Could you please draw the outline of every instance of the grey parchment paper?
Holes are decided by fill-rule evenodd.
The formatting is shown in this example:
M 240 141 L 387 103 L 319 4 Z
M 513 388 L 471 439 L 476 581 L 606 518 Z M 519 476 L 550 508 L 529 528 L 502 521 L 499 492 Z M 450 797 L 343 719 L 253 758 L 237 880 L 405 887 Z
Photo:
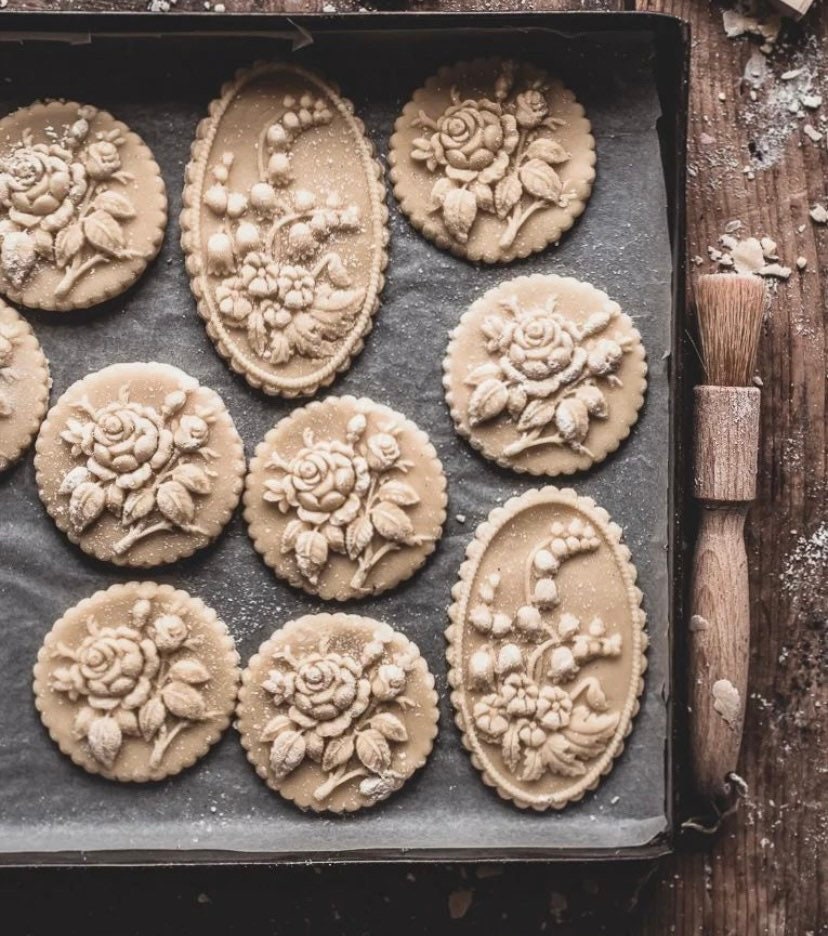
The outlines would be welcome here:
M 395 118 L 412 91 L 442 63 L 497 52 L 530 56 L 572 86 L 593 122 L 598 154 L 598 180 L 585 213 L 559 247 L 507 268 L 477 268 L 438 250 L 412 230 L 390 194 L 392 249 L 382 305 L 364 352 L 327 393 L 365 394 L 410 416 L 431 435 L 448 474 L 450 505 L 444 538 L 424 569 L 407 584 L 381 597 L 348 605 L 348 609 L 387 620 L 417 642 L 435 675 L 441 698 L 441 732 L 429 764 L 401 792 L 379 808 L 339 820 L 305 815 L 266 789 L 248 764 L 233 729 L 196 767 L 170 781 L 145 786 L 119 785 L 88 775 L 61 755 L 42 727 L 32 702 L 31 669 L 44 635 L 66 608 L 99 589 L 135 576 L 88 559 L 58 532 L 37 497 L 31 454 L 0 479 L 0 846 L 5 861 L 30 853 L 86 852 L 85 860 L 225 860 L 240 856 L 288 859 L 382 857 L 532 857 L 619 852 L 645 845 L 667 830 L 668 570 L 669 389 L 666 355 L 671 343 L 671 263 L 664 183 L 655 123 L 660 114 L 649 35 L 586 33 L 573 38 L 534 30 L 510 36 L 458 31 L 451 33 L 328 36 L 293 54 L 283 39 L 96 38 L 89 44 L 35 42 L 3 46 L 0 114 L 41 97 L 68 97 L 106 107 L 140 133 L 156 155 L 168 185 L 170 221 L 162 254 L 133 290 L 95 311 L 68 314 L 27 313 L 51 362 L 54 400 L 76 379 L 113 362 L 153 359 L 178 365 L 223 395 L 250 454 L 269 427 L 296 404 L 262 396 L 234 376 L 214 352 L 191 298 L 179 243 L 178 217 L 184 169 L 197 123 L 234 69 L 262 57 L 285 53 L 325 71 L 355 103 L 383 159 Z M 482 783 L 461 745 L 447 695 L 444 633 L 451 587 L 474 529 L 495 505 L 539 482 L 501 470 L 478 455 L 455 434 L 443 397 L 440 371 L 449 331 L 472 300 L 505 278 L 531 271 L 583 277 L 616 299 L 641 331 L 649 357 L 650 388 L 640 421 L 619 451 L 592 471 L 564 481 L 598 500 L 624 528 L 645 597 L 650 644 L 645 694 L 625 751 L 597 792 L 559 813 L 527 814 L 500 799 Z M 218 543 L 189 560 L 143 576 L 185 588 L 214 607 L 229 626 L 244 662 L 283 621 L 324 607 L 274 578 L 254 551 L 238 513 Z

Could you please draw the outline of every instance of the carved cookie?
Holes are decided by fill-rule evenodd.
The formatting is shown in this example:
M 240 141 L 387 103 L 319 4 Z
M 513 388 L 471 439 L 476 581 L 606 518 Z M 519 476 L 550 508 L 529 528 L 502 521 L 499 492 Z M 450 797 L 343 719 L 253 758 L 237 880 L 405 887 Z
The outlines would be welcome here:
M 106 111 L 74 102 L 50 101 L 25 107 L 0 120 L 0 292 L 29 308 L 63 311 L 91 306 L 122 293 L 136 281 L 160 249 L 167 218 L 167 203 L 164 183 L 154 157 L 140 137 Z
M 52 407 L 37 437 L 35 463 L 40 498 L 60 529 L 89 555 L 119 565 L 149 568 L 185 557 L 215 540 L 229 520 L 240 498 L 245 466 L 242 442 L 220 396 L 177 368 L 156 362 L 111 365 L 74 383 Z
M 324 599 L 346 600 L 384 591 L 410 577 L 434 550 L 445 520 L 446 482 L 441 463 L 427 435 L 401 414 L 369 400 L 347 396 L 311 403 L 277 423 L 256 450 L 246 482 L 244 515 L 255 547 L 275 573 L 292 584 Z
M 473 261 L 504 263 L 527 256 L 557 242 L 584 210 L 595 176 L 595 143 L 588 120 L 572 92 L 539 68 L 512 60 L 492 58 L 463 62 L 442 69 L 417 91 L 396 122 L 389 153 L 390 174 L 400 206 L 413 225 L 438 246 Z
M 35 335 L 28 323 L 14 310 L 0 300 L 0 471 L 5 470 L 25 452 L 37 432 L 47 408 L 51 381 L 48 364 Z
M 529 491 L 492 511 L 467 548 L 459 579 L 453 590 L 447 653 L 456 719 L 475 766 L 500 795 L 522 807 L 559 809 L 596 787 L 621 752 L 638 708 L 646 661 L 645 617 L 628 548 L 621 543 L 621 530 L 591 498 L 579 497 L 573 490 L 550 487 Z
M 387 213 L 381 168 L 350 101 L 339 96 L 338 89 L 313 72 L 287 63 L 261 63 L 240 72 L 210 107 L 210 116 L 200 123 L 188 170 L 182 217 L 182 241 L 194 294 L 209 334 L 223 358 L 255 388 L 289 397 L 311 394 L 332 381 L 360 351 L 378 305 L 387 258 Z
M 617 449 L 630 432 L 645 398 L 647 367 L 641 337 L 629 318 L 604 292 L 572 278 L 537 274 L 510 280 L 488 291 L 466 311 L 452 334 L 443 368 L 446 397 L 458 432 L 487 457 L 518 472 L 553 476 L 587 469 Z
M 86 770 L 113 780 L 142 782 L 171 776 L 192 765 L 216 743 L 229 724 L 235 702 L 240 674 L 234 642 L 214 611 L 188 592 L 150 582 L 128 582 L 98 592 L 66 611 L 47 635 L 34 668 L 35 703 L 50 734 L 63 753 Z
M 438 701 L 433 678 L 416 645 L 385 623 L 359 616 L 340 613 L 308 615 L 286 624 L 262 645 L 243 674 L 236 723 L 250 762 L 268 786 L 302 808 L 320 812 L 348 812 L 379 803 L 401 787 L 415 771 L 424 765 L 437 735 Z

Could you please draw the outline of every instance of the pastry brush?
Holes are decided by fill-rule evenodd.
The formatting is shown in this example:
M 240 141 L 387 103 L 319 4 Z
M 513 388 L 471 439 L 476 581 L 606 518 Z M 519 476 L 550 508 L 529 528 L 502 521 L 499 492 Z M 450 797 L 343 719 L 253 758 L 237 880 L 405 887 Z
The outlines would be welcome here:
M 695 387 L 693 495 L 701 502 L 700 521 L 693 559 L 689 626 L 690 670 L 689 694 L 691 755 L 697 791 L 716 800 L 729 792 L 729 775 L 735 771 L 741 741 L 746 695 L 750 637 L 748 569 L 743 529 L 749 504 L 755 498 L 758 457 L 760 390 L 752 384 L 765 301 L 764 282 L 753 275 L 720 274 L 700 276 L 696 291 L 697 320 L 705 384 Z

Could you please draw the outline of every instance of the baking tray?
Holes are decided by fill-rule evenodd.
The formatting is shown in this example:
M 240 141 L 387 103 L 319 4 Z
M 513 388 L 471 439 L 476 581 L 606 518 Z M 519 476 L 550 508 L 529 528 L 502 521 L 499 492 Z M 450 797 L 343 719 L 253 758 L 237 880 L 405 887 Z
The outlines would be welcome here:
M 671 831 L 671 629 L 679 614 L 683 587 L 684 429 L 682 236 L 688 33 L 678 19 L 646 14 L 377 14 L 303 17 L 117 14 L 3 14 L 0 114 L 40 97 L 69 97 L 105 106 L 139 132 L 154 151 L 168 184 L 170 221 L 161 257 L 130 292 L 92 311 L 68 314 L 27 313 L 52 364 L 54 401 L 74 380 L 109 363 L 138 359 L 174 362 L 223 395 L 250 453 L 269 427 L 297 404 L 257 394 L 217 357 L 194 308 L 179 245 L 178 217 L 184 169 L 197 123 L 235 68 L 262 57 L 288 56 L 327 73 L 354 103 L 382 157 L 401 106 L 438 66 L 465 57 L 497 53 L 527 56 L 560 76 L 585 104 L 597 140 L 598 180 L 586 212 L 560 246 L 505 268 L 479 268 L 439 251 L 413 231 L 389 195 L 392 240 L 387 282 L 374 331 L 353 367 L 326 392 L 369 395 L 409 415 L 432 436 L 449 477 L 450 514 L 440 546 L 421 574 L 393 592 L 347 607 L 394 623 L 418 643 L 435 674 L 441 697 L 441 732 L 428 766 L 381 808 L 335 819 L 303 814 L 271 792 L 254 775 L 232 730 L 197 767 L 167 782 L 139 787 L 113 784 L 77 769 L 48 739 L 31 702 L 30 669 L 44 635 L 64 609 L 97 589 L 138 576 L 89 560 L 56 530 L 37 499 L 31 455 L 0 479 L 0 675 L 0 863 L 22 865 L 283 862 L 291 861 L 567 859 L 650 856 L 669 850 Z M 474 298 L 507 277 L 533 271 L 578 276 L 605 290 L 632 315 L 649 352 L 650 386 L 641 419 L 618 453 L 587 473 L 565 480 L 606 507 L 623 527 L 638 569 L 648 617 L 649 665 L 642 705 L 625 751 L 597 791 L 562 811 L 539 815 L 516 810 L 482 784 L 459 740 L 448 701 L 443 635 L 451 589 L 472 531 L 494 505 L 539 483 L 505 471 L 479 457 L 454 431 L 443 397 L 440 368 L 449 330 Z M 218 543 L 189 560 L 144 576 L 186 588 L 214 607 L 229 626 L 245 661 L 281 622 L 323 606 L 277 581 L 256 555 L 238 514 Z

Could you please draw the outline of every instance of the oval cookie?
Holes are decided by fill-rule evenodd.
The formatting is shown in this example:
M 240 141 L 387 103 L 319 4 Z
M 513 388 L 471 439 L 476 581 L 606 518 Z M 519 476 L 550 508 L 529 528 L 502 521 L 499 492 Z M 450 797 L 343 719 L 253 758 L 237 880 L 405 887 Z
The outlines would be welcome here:
M 0 292 L 26 307 L 60 311 L 90 307 L 122 293 L 135 283 L 161 248 L 167 217 L 167 201 L 164 183 L 152 153 L 137 134 L 104 110 L 74 102 L 48 101 L 20 109 L 0 120 Z
M 308 615 L 286 624 L 262 645 L 243 673 L 236 722 L 247 757 L 270 788 L 305 810 L 340 813 L 375 805 L 399 789 L 415 771 L 424 765 L 433 745 L 439 716 L 433 678 L 416 645 L 388 625 L 368 618 L 339 613 Z
M 584 210 L 595 178 L 595 143 L 588 120 L 572 92 L 536 66 L 507 59 L 492 58 L 470 61 L 443 68 L 417 91 L 397 120 L 389 151 L 390 176 L 401 208 L 413 225 L 437 246 L 472 261 L 503 264 L 529 255 L 557 242 Z
M 286 63 L 264 63 L 240 72 L 211 105 L 209 117 L 200 123 L 187 174 L 182 217 L 182 242 L 193 292 L 210 336 L 223 358 L 255 388 L 289 397 L 311 394 L 331 382 L 361 349 L 378 305 L 387 258 L 387 213 L 381 168 L 351 103 L 340 96 L 336 88 L 314 73 Z
M 51 381 L 48 364 L 36 336 L 26 320 L 0 300 L 0 473 L 16 461 L 26 450 L 37 432 L 47 408 Z
M 621 752 L 638 708 L 646 661 L 645 617 L 628 548 L 621 543 L 621 529 L 590 499 L 551 486 L 527 492 L 492 511 L 470 543 L 453 592 L 447 650 L 452 698 L 464 744 L 486 783 L 519 806 L 541 810 L 562 807 L 596 787 Z
M 385 591 L 411 576 L 434 550 L 446 516 L 446 482 L 441 463 L 427 435 L 404 416 L 374 401 L 347 396 L 311 403 L 277 423 L 257 448 L 246 481 L 244 514 L 254 546 L 278 577 L 324 599 L 346 600 Z
M 130 363 L 111 365 L 74 383 L 49 411 L 36 441 L 35 469 L 40 497 L 58 527 L 87 553 L 120 566 L 151 567 L 184 558 L 213 541 L 229 521 L 241 495 L 245 465 L 242 442 L 220 396 L 177 368 L 160 363 Z
M 587 469 L 617 449 L 630 432 L 645 398 L 647 367 L 641 337 L 629 317 L 604 292 L 572 278 L 538 274 L 512 279 L 488 291 L 467 310 L 453 331 L 444 364 L 444 383 L 447 401 L 458 432 L 487 457 L 518 472 L 554 476 Z
M 50 734 L 63 753 L 87 771 L 114 780 L 139 782 L 164 779 L 192 765 L 214 745 L 228 726 L 235 703 L 240 674 L 234 642 L 214 611 L 187 592 L 151 582 L 128 582 L 98 592 L 66 611 L 47 635 L 34 668 L 35 703 Z

